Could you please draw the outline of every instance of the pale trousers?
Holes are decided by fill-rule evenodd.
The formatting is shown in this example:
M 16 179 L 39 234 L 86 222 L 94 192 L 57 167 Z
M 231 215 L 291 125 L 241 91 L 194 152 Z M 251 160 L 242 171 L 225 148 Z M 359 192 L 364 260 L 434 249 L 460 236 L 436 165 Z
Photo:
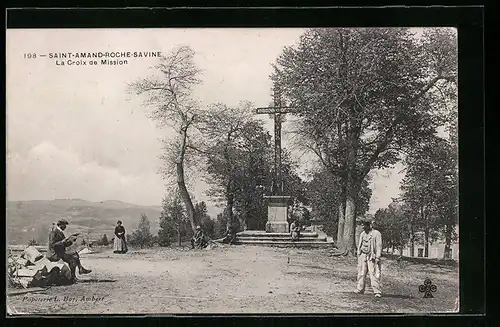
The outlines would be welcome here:
M 380 273 L 381 275 L 380 262 L 377 265 L 374 260 L 367 260 L 367 254 L 361 254 L 358 258 L 358 266 L 357 289 L 359 291 L 364 292 L 365 290 L 366 275 L 369 273 L 371 284 L 374 294 L 381 294 Z

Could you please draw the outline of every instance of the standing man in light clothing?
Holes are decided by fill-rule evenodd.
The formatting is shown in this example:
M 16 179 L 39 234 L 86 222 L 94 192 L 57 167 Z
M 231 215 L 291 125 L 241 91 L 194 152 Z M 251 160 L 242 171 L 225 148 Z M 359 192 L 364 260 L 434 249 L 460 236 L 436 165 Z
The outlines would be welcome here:
M 379 273 L 379 286 L 380 284 L 381 260 L 380 260 L 382 249 L 382 237 L 380 232 L 377 227 L 377 224 L 375 220 L 372 220 L 371 223 L 372 234 L 375 239 L 376 245 L 378 246 L 376 249 L 377 259 L 376 257 L 375 263 L 378 269 Z
M 354 293 L 363 294 L 365 289 L 366 274 L 369 272 L 371 284 L 375 297 L 381 297 L 380 276 L 380 267 L 381 269 L 380 261 L 382 246 L 382 240 L 381 233 L 377 230 L 372 229 L 372 222 L 368 221 L 363 221 L 363 231 L 360 236 L 357 252 L 358 256 L 358 268 L 357 289 Z

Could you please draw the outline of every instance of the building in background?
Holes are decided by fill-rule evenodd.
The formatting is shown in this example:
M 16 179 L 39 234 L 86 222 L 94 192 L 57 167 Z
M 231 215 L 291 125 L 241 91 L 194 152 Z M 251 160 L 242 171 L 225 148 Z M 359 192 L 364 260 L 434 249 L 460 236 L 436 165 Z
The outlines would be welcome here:
M 429 249 L 428 258 L 437 259 L 443 259 L 444 257 L 445 241 L 444 237 L 440 237 L 438 240 L 429 243 Z M 458 238 L 459 232 L 459 228 L 458 223 L 455 227 L 455 231 L 457 235 L 456 240 L 452 241 L 450 249 L 451 251 L 451 259 L 455 260 L 459 260 L 459 242 Z M 424 257 L 425 251 L 425 245 L 421 242 L 415 242 L 415 250 L 414 257 Z M 399 250 L 395 251 L 395 254 L 406 256 L 412 256 L 410 252 L 410 247 L 408 244 L 403 250 L 401 254 Z M 423 239 L 423 235 L 417 235 L 417 239 Z

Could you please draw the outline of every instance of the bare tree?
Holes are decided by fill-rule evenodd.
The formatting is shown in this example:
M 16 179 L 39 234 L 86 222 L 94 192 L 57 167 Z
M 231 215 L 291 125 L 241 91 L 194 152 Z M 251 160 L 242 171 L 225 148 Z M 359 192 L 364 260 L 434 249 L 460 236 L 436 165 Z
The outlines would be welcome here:
M 144 106 L 152 109 L 148 117 L 159 123 L 160 127 L 169 127 L 175 130 L 176 136 L 174 140 L 165 140 L 165 153 L 162 157 L 166 166 L 163 172 L 164 179 L 175 175 L 181 197 L 184 203 L 191 226 L 194 231 L 197 224 L 194 213 L 194 206 L 186 184 L 185 175 L 189 138 L 189 133 L 197 122 L 199 105 L 192 95 L 193 87 L 201 82 L 199 76 L 201 72 L 194 63 L 194 52 L 189 46 L 179 46 L 167 55 L 160 58 L 160 63 L 153 67 L 154 73 L 131 84 L 129 89 L 139 96 L 145 96 Z

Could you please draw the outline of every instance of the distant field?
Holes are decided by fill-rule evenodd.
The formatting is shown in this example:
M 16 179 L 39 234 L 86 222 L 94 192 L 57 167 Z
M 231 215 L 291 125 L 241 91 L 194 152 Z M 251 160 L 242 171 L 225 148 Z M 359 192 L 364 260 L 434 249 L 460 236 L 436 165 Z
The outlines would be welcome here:
M 48 233 L 53 223 L 62 218 L 69 220 L 68 233 L 80 232 L 86 235 L 91 239 L 99 239 L 105 233 L 111 240 L 117 220 L 121 220 L 129 233 L 136 229 L 142 212 L 146 214 L 150 220 L 152 233 L 156 233 L 159 228 L 159 216 L 162 208 L 155 206 L 142 206 L 116 201 L 91 202 L 78 199 L 62 199 L 50 201 L 11 201 L 7 203 L 7 239 L 10 244 L 26 244 L 32 239 L 36 239 L 40 245 L 47 242 Z

